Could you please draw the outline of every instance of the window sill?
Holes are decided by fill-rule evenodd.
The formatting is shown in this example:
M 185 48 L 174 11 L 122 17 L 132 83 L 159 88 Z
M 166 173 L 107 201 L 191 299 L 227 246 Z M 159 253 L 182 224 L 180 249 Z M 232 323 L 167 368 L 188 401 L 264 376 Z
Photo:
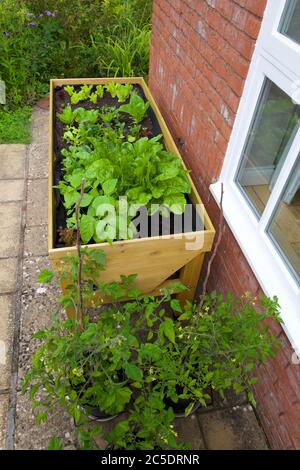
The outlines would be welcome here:
M 277 296 L 281 307 L 281 314 L 284 324 L 282 325 L 292 345 L 298 356 L 300 356 L 300 290 L 298 285 L 279 254 L 268 237 L 264 232 L 259 231 L 257 220 L 236 186 L 233 182 L 224 184 L 223 207 L 224 217 L 256 277 L 265 294 L 271 297 Z M 221 181 L 210 185 L 210 190 L 216 202 L 220 205 L 221 189 Z

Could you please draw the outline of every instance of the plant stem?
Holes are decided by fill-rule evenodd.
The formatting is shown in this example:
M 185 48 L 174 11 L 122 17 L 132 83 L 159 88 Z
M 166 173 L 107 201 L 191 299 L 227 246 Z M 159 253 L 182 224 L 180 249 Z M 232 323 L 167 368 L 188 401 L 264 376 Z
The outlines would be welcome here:
M 84 193 L 85 180 L 82 178 L 81 186 L 81 190 L 79 199 L 76 205 L 76 218 L 77 240 L 77 244 L 76 242 L 78 258 L 77 277 L 78 300 L 77 319 L 78 327 L 80 331 L 82 329 L 83 321 L 83 307 L 82 284 L 82 263 L 81 242 L 79 216 L 80 206 Z
M 206 294 L 208 281 L 210 276 L 211 268 L 213 262 L 216 256 L 217 252 L 218 249 L 222 239 L 224 222 L 223 203 L 223 198 L 224 192 L 223 183 L 221 183 L 221 188 L 220 209 L 220 215 L 218 229 L 218 237 L 211 256 L 209 260 L 207 268 L 207 272 L 204 280 L 202 292 L 201 297 L 200 295 L 199 312 L 203 305 L 204 299 Z

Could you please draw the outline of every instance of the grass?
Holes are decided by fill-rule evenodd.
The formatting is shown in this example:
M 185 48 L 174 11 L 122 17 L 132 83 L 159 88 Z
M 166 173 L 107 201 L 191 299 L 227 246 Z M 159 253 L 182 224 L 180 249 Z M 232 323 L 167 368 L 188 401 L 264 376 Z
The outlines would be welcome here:
M 30 127 L 31 111 L 31 107 L 26 106 L 14 111 L 0 111 L 0 144 L 29 144 L 31 141 L 31 132 Z

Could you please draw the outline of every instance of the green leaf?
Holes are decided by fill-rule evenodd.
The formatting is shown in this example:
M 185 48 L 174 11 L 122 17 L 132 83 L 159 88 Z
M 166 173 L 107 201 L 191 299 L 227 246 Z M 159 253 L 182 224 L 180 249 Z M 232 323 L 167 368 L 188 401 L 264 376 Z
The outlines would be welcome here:
M 140 381 L 142 378 L 142 372 L 135 364 L 131 363 L 127 363 L 125 366 L 125 372 L 128 378 L 133 380 L 136 381 Z
M 96 93 L 99 98 L 102 98 L 104 93 L 104 86 L 100 84 L 101 85 L 97 85 L 96 88 Z
M 95 226 L 95 219 L 91 216 L 83 214 L 81 218 L 80 223 L 80 233 L 82 241 L 86 244 L 90 241 L 94 234 Z
M 68 86 L 70 85 L 66 86 L 65 85 L 64 89 L 68 94 L 70 97 L 74 94 L 74 87 L 72 86 Z
M 128 432 L 130 428 L 127 419 L 116 424 L 114 428 L 113 427 L 112 435 L 115 440 L 119 439 L 123 436 L 128 433 Z
M 131 288 L 133 289 L 129 289 L 127 293 L 129 298 L 135 298 L 139 297 L 140 293 L 140 290 L 136 288 Z
M 181 313 L 182 311 L 182 309 L 180 303 L 178 299 L 172 299 L 170 303 L 172 309 L 177 312 Z
M 47 269 L 46 269 L 42 271 L 41 271 L 37 277 L 36 280 L 38 283 L 42 283 L 42 284 L 46 283 L 50 283 L 52 280 L 55 274 L 51 271 Z
M 166 318 L 162 324 L 164 334 L 174 345 L 175 343 L 175 334 L 174 325 L 173 321 L 169 318 Z
M 189 416 L 189 415 L 191 412 L 195 404 L 194 402 L 191 402 L 185 410 L 185 415 L 186 417 Z
M 108 196 L 109 196 L 114 193 L 118 180 L 116 179 L 110 179 L 108 180 L 102 184 L 102 187 L 105 195 Z
M 164 197 L 163 203 L 174 213 L 179 215 L 183 213 L 185 209 L 186 204 L 186 200 L 183 194 L 179 193 L 175 194 L 173 194 L 169 196 Z
M 170 290 L 172 293 L 172 289 L 173 291 L 182 292 L 187 291 L 188 289 L 185 285 L 180 282 L 175 282 L 167 289 Z
M 77 203 L 80 197 L 80 195 L 77 191 L 73 190 L 70 191 L 65 193 L 64 194 L 64 206 L 68 209 L 69 209 Z
M 91 194 L 84 193 L 83 196 L 82 201 L 81 199 L 80 207 L 86 207 L 90 205 L 93 199 L 93 196 L 89 195 Z
M 72 109 L 70 105 L 68 105 L 68 106 L 64 108 L 61 114 L 57 114 L 58 119 L 65 124 L 71 125 L 72 124 L 74 119 L 74 115 Z
M 106 262 L 106 256 L 104 251 L 102 250 L 90 249 L 89 252 L 89 259 L 95 261 L 98 265 L 102 266 L 105 266 Z
M 45 412 L 39 412 L 36 417 L 36 421 L 39 426 L 41 423 L 46 421 L 47 419 Z
M 141 389 L 142 388 L 142 384 L 139 382 L 133 382 L 131 385 L 136 388 L 139 389 Z
M 43 330 L 41 330 L 39 331 L 35 333 L 34 333 L 33 337 L 37 339 L 43 339 L 47 338 L 47 332 Z
M 79 189 L 81 187 L 83 175 L 82 173 L 77 173 L 72 175 L 69 180 L 71 185 L 74 189 Z
M 119 107 L 119 111 L 129 113 L 135 123 L 139 123 L 143 120 L 147 110 L 150 105 L 148 101 L 145 103 L 143 99 L 138 95 L 135 93 L 131 95 L 130 102 L 127 104 L 123 105 Z
M 92 207 L 96 210 L 98 206 L 105 204 L 115 206 L 115 202 L 116 202 L 114 198 L 110 196 L 99 196 L 95 198 L 92 203 Z
M 64 447 L 59 438 L 55 436 L 53 436 L 50 441 L 48 446 L 48 450 L 63 450 L 64 448 Z

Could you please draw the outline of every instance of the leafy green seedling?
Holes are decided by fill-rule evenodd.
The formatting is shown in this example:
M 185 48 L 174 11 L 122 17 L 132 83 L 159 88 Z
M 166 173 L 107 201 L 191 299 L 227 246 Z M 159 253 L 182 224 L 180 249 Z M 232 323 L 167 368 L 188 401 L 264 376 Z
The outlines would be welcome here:
M 102 98 L 104 94 L 104 86 L 100 84 L 101 85 L 97 85 L 96 88 L 96 93 L 99 98 Z
M 102 85 L 98 85 L 96 86 L 96 90 L 95 92 L 90 94 L 90 101 L 94 104 L 96 104 L 98 99 L 98 98 L 102 98 L 104 93 L 104 86 Z
M 74 114 L 70 105 L 69 105 L 63 109 L 62 113 L 58 113 L 57 116 L 59 120 L 65 124 L 71 125 L 73 123 L 74 119 Z
M 105 89 L 111 94 L 112 98 L 115 98 L 117 95 L 116 84 L 114 83 L 110 83 L 106 85 L 105 84 Z
M 97 122 L 98 118 L 98 110 L 88 110 L 84 108 L 78 107 L 73 113 L 76 122 L 81 123 L 85 123 L 94 124 Z
M 118 114 L 118 109 L 116 108 L 106 106 L 101 109 L 100 117 L 104 123 L 110 123 L 116 118 Z
M 67 86 L 65 86 L 64 89 L 71 98 L 74 93 L 74 87 L 69 85 Z
M 146 112 L 150 105 L 148 101 L 145 103 L 143 99 L 138 95 L 134 93 L 131 97 L 130 102 L 126 104 L 120 106 L 119 111 L 121 111 L 127 113 L 132 117 L 133 121 L 137 124 L 141 122 L 144 118 Z
M 118 102 L 124 102 L 129 96 L 132 86 L 129 82 L 128 84 L 116 84 L 116 93 L 118 100 Z
M 81 101 L 88 99 L 89 99 L 93 86 L 94 85 L 83 85 L 80 90 L 79 92 L 74 92 L 74 89 L 72 95 L 70 95 L 72 104 L 77 104 Z
M 93 86 L 94 85 L 83 85 L 81 88 L 80 93 L 82 97 L 82 99 L 88 99 L 91 93 Z
M 90 96 L 90 101 L 94 104 L 98 103 L 97 102 L 97 98 L 98 98 L 96 93 L 92 93 Z

